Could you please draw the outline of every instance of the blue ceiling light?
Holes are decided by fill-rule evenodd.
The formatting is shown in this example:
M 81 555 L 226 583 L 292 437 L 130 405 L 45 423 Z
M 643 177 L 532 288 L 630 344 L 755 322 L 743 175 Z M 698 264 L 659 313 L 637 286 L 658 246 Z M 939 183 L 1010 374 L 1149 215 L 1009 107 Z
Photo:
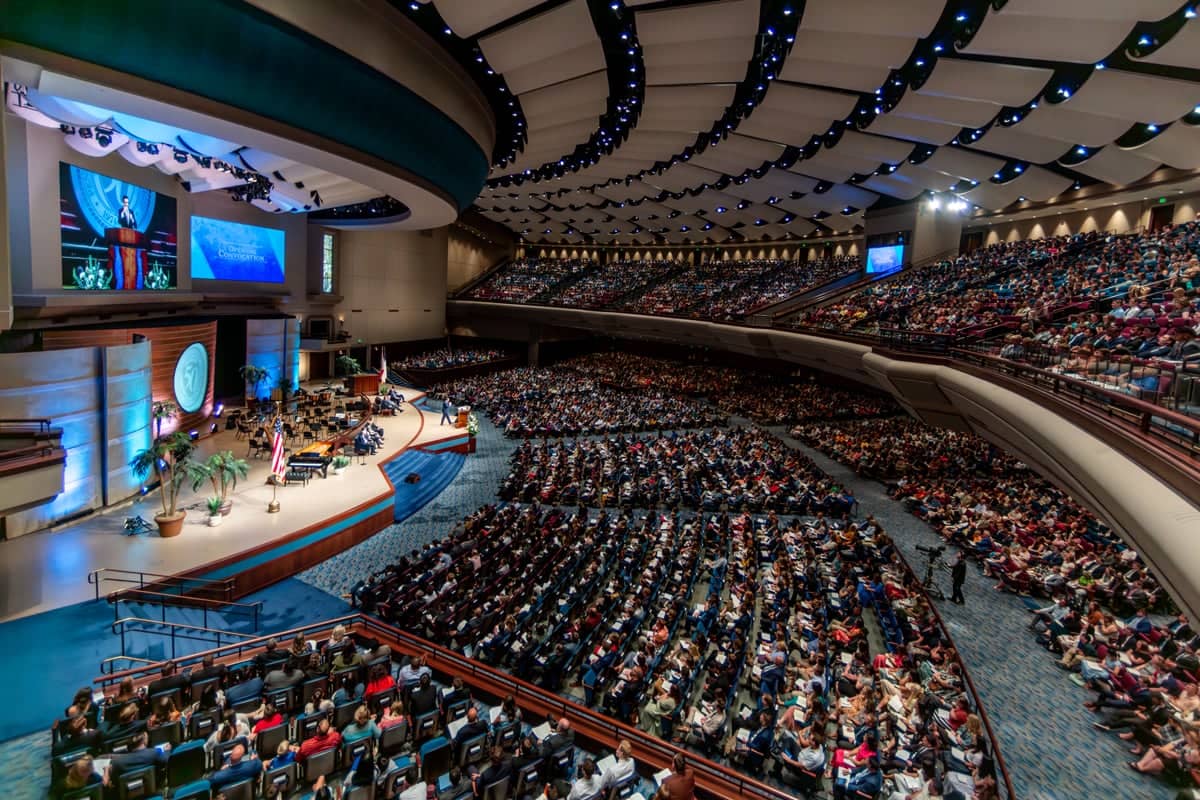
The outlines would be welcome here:
M 1153 124 L 1148 124 L 1146 127 L 1147 131 L 1151 133 L 1157 133 L 1159 129 L 1157 125 Z
M 784 7 L 783 12 L 784 16 L 790 16 L 793 12 L 791 8 L 792 7 Z
M 925 65 L 925 61 L 922 59 L 917 59 L 915 62 L 915 66 L 919 67 L 923 67 Z
M 419 10 L 420 6 L 417 2 L 413 2 L 409 4 L 409 6 L 412 11 L 416 11 Z
M 450 35 L 453 33 L 452 32 L 451 28 L 447 27 L 443 29 L 443 33 L 446 35 Z
M 717 214 L 722 214 L 726 212 L 727 208 L 723 206 L 718 206 L 715 210 Z
M 1080 146 L 1076 148 L 1076 153 L 1082 156 L 1087 155 L 1088 151 L 1086 147 Z
M 967 21 L 968 17 L 966 13 L 959 13 L 955 18 L 957 22 L 963 22 Z
M 620 7 L 620 3 L 618 2 L 612 2 L 610 5 L 611 10 L 615 11 L 619 11 Z
M 943 51 L 944 47 L 941 43 L 936 43 L 933 49 L 935 53 L 939 53 Z
M 1098 70 L 1103 70 L 1106 68 L 1106 64 L 1103 61 L 1096 63 L 1095 68 Z
M 1185 18 L 1189 19 L 1193 19 L 1197 16 L 1197 12 L 1192 8 L 1190 7 L 1185 10 L 1185 15 L 1184 13 Z
M 1148 46 L 1152 43 L 1152 38 L 1148 35 L 1142 35 L 1139 39 L 1137 43 L 1138 45 L 1143 47 Z

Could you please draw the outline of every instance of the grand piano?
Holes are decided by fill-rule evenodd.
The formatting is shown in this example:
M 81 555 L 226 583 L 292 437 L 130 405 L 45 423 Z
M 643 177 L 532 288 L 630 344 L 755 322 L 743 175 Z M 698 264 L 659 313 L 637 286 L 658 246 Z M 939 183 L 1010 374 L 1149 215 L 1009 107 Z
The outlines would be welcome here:
M 322 478 L 326 477 L 333 458 L 341 452 L 343 446 L 352 441 L 371 419 L 370 411 L 365 411 L 355 424 L 345 428 L 332 439 L 317 441 L 292 454 L 287 461 L 286 482 L 290 473 L 303 474 L 310 477 L 314 472 L 319 472 Z

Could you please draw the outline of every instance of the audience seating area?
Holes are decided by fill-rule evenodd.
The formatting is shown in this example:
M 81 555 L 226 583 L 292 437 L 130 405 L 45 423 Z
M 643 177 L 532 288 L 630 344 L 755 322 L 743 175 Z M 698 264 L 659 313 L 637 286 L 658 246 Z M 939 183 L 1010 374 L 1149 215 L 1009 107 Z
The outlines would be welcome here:
M 533 259 L 515 260 L 463 295 L 463 299 L 499 301 L 622 311 L 634 313 L 680 315 L 703 319 L 740 320 L 758 309 L 802 293 L 861 270 L 861 260 L 855 257 L 835 257 L 804 262 L 789 260 L 727 260 L 690 264 L 666 261 L 619 261 L 606 263 Z
M 699 403 L 661 391 L 647 390 L 628 392 L 602 385 L 581 371 L 569 367 L 557 366 L 546 368 L 521 368 L 437 385 L 432 390 L 435 395 L 451 397 L 487 414 L 508 436 L 521 437 L 604 434 L 621 432 L 706 427 L 725 423 L 723 415 Z
M 440 348 L 434 350 L 408 356 L 400 360 L 392 361 L 389 366 L 394 370 L 406 370 L 410 369 L 429 370 L 443 369 L 485 363 L 505 358 L 508 354 L 501 350 L 492 348 Z

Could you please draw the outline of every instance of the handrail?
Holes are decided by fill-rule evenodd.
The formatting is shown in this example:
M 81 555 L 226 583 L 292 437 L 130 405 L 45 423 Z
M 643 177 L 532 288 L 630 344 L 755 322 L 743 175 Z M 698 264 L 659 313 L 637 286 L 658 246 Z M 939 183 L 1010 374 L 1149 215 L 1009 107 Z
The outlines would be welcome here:
M 101 584 L 106 580 L 117 583 L 138 584 L 138 589 L 145 589 L 147 585 L 146 578 L 152 578 L 148 585 L 157 586 L 164 584 L 170 586 L 173 581 L 179 589 L 188 584 L 195 584 L 197 588 L 214 588 L 223 592 L 224 597 L 232 598 L 236 583 L 233 578 L 215 579 L 196 578 L 177 575 L 161 574 L 138 570 L 130 570 L 115 568 L 99 568 L 88 572 L 87 583 L 95 586 L 95 599 L 99 601 L 101 594 Z M 136 580 L 122 576 L 137 576 Z
M 151 659 L 144 658 L 125 655 L 118 655 L 106 658 L 101 661 L 100 668 L 101 674 L 105 674 L 109 671 L 105 669 L 106 665 L 122 660 L 147 664 L 155 664 L 162 663 Z
M 167 627 L 170 631 L 141 631 L 145 633 L 171 636 L 171 660 L 177 658 L 176 644 L 178 639 L 208 642 L 212 641 L 202 636 L 189 635 L 189 633 L 197 633 L 214 634 L 219 649 L 222 637 L 233 637 L 245 640 L 262 638 L 259 633 L 245 633 L 152 619 L 139 617 L 126 617 L 115 620 L 111 627 L 112 633 L 121 636 L 121 656 L 125 656 L 126 640 L 126 628 L 132 623 Z
M 0 418 L 0 426 L 19 425 L 25 425 L 36 426 L 38 432 L 49 432 L 51 423 L 51 420 L 47 418 Z
M 108 595 L 107 600 L 114 608 L 114 622 L 119 616 L 119 603 L 124 602 L 137 602 L 139 598 L 146 598 L 145 602 L 158 603 L 162 611 L 162 621 L 166 622 L 166 607 L 170 605 L 201 608 L 203 614 L 204 626 L 208 628 L 208 610 L 242 613 L 252 618 L 255 632 L 259 630 L 263 601 L 248 603 L 160 592 L 136 588 L 119 590 Z

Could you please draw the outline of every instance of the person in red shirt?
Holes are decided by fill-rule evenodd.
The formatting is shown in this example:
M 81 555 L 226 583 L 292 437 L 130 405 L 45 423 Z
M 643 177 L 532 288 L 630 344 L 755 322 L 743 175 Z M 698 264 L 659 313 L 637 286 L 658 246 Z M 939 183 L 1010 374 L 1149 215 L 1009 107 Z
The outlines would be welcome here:
M 393 688 L 397 684 L 385 664 L 377 664 L 372 667 L 370 677 L 365 690 L 367 696 Z
M 341 742 L 341 735 L 337 730 L 332 728 L 329 719 L 325 718 L 319 722 L 317 730 L 313 736 L 303 741 L 297 755 L 297 761 L 302 763 L 311 756 L 339 746 Z
M 949 715 L 949 723 L 952 730 L 956 731 L 964 724 L 965 724 L 970 713 L 968 702 L 965 698 L 960 698 L 956 705 L 951 711 Z
M 251 732 L 251 739 L 265 729 L 271 728 L 282 724 L 284 720 L 282 714 L 276 709 L 272 703 L 264 703 L 260 718 L 254 725 Z

